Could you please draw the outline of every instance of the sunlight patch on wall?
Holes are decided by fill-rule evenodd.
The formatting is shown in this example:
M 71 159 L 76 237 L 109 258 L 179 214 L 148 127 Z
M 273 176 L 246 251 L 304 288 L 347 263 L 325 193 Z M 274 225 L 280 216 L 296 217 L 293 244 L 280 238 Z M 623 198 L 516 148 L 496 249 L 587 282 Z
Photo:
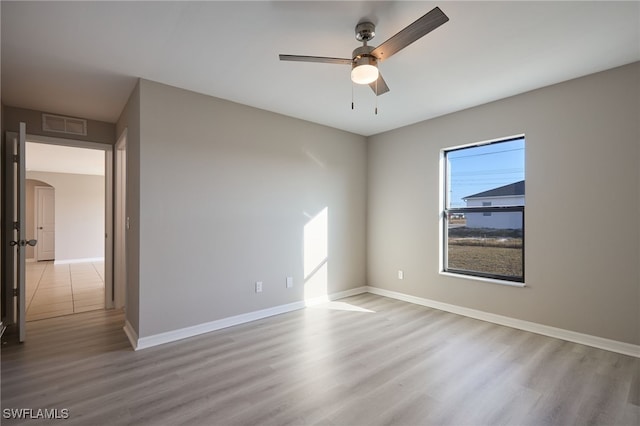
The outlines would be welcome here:
M 304 226 L 304 294 L 305 302 L 307 305 L 328 302 L 328 207 L 326 207 L 310 219 L 308 223 Z

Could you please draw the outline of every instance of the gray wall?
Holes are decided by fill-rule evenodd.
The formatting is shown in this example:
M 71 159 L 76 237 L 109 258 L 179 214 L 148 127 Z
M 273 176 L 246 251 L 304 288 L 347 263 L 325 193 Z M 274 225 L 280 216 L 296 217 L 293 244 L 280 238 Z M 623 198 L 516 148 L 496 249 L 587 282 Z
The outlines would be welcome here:
M 640 344 L 640 227 L 639 123 L 640 119 L 640 63 L 626 66 L 566 82 L 371 137 L 368 152 L 368 285 L 429 299 L 625 342 Z M 526 134 L 526 288 L 517 288 L 439 275 L 439 155 L 441 148 L 519 134 Z M 406 279 L 399 281 L 396 276 L 398 268 L 404 270 Z
M 366 138 L 357 135 L 148 81 L 142 80 L 140 84 L 140 107 L 139 156 L 128 155 L 128 164 L 139 163 L 139 221 L 131 223 L 139 228 L 139 286 L 140 320 L 138 334 L 143 337 L 262 309 L 303 300 L 305 296 L 303 263 L 304 229 L 311 218 L 328 207 L 328 294 L 366 285 Z M 255 281 L 264 281 L 264 291 L 257 295 L 254 290 Z M 288 290 L 285 285 L 287 275 L 294 277 L 294 287 Z

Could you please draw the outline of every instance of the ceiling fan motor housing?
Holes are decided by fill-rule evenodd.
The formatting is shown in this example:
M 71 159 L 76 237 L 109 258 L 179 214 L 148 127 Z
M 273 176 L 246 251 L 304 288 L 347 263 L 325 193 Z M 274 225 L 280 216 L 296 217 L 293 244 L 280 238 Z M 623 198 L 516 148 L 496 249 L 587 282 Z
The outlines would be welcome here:
M 372 65 L 377 66 L 377 58 L 371 54 L 375 47 L 371 46 L 365 46 L 367 45 L 356 48 L 352 54 L 353 63 L 352 67 L 355 67 L 359 65 L 368 64 Z

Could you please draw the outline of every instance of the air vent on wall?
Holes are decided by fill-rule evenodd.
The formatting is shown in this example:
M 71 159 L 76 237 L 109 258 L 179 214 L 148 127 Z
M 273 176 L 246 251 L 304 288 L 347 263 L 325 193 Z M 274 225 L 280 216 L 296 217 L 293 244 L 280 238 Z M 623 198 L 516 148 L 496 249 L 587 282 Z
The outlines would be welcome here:
M 60 116 L 49 114 L 42 114 L 42 125 L 43 131 L 62 133 L 73 135 L 86 136 L 87 134 L 87 120 L 77 118 Z

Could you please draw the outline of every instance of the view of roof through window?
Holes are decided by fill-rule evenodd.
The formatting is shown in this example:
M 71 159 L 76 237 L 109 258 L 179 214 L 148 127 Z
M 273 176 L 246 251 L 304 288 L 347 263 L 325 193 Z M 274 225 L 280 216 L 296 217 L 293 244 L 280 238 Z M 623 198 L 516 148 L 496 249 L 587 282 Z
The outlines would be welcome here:
M 446 154 L 448 161 L 447 168 L 449 177 L 448 198 L 448 208 L 467 207 L 467 199 L 480 196 L 483 192 L 494 191 L 521 191 L 521 194 L 508 194 L 512 195 L 524 195 L 525 158 L 524 153 L 525 140 L 523 136 L 509 141 L 450 151 Z

